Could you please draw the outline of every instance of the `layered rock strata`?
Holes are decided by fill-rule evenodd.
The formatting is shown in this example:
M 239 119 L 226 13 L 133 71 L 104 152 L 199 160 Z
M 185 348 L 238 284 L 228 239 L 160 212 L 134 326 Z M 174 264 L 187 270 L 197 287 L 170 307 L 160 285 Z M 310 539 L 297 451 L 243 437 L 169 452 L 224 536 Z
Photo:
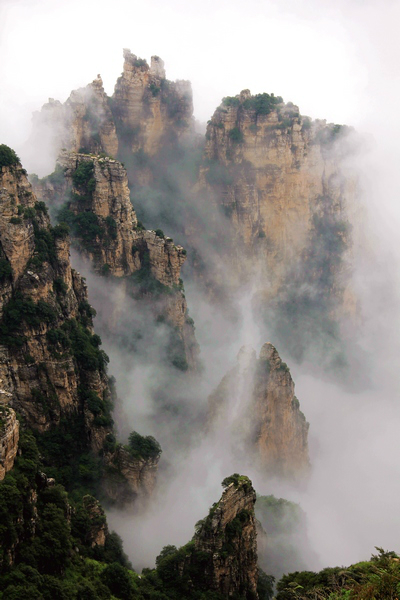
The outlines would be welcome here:
M 238 363 L 223 379 L 218 387 L 209 399 L 209 419 L 211 424 L 217 428 L 222 422 L 234 440 L 235 448 L 254 456 L 260 469 L 264 472 L 286 478 L 300 480 L 307 474 L 309 467 L 308 444 L 308 424 L 300 408 L 299 402 L 294 393 L 294 384 L 288 366 L 281 360 L 277 351 L 272 344 L 268 343 L 262 347 L 258 360 L 253 349 L 242 348 L 238 356 Z

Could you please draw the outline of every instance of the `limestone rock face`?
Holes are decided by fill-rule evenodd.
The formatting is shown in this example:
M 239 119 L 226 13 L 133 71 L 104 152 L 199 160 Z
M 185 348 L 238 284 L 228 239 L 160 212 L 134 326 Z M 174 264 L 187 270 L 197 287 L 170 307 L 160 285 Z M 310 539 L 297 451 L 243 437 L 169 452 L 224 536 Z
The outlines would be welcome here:
M 4 478 L 5 474 L 12 469 L 18 448 L 19 434 L 19 423 L 17 419 L 14 410 L 9 407 L 1 400 L 0 407 L 0 481 Z
M 82 149 L 86 152 L 103 152 L 111 156 L 117 156 L 118 150 L 118 140 L 114 121 L 109 104 L 109 100 L 105 92 L 100 74 L 96 79 L 85 87 L 72 91 L 69 97 L 64 104 L 50 98 L 48 103 L 43 106 L 40 112 L 34 113 L 32 132 L 27 149 L 27 154 L 32 153 L 30 149 L 39 147 L 41 151 L 40 156 L 31 156 L 31 162 L 34 170 L 42 171 L 45 166 L 47 172 L 51 172 L 55 158 L 63 147 L 76 152 Z
M 27 420 L 29 426 L 43 432 L 60 422 L 61 418 L 85 413 L 86 433 L 93 449 L 98 450 L 102 447 L 105 436 L 110 428 L 94 425 L 95 418 L 79 390 L 83 385 L 102 398 L 109 396 L 108 380 L 101 365 L 102 355 L 98 354 L 99 362 L 89 363 L 78 359 L 79 350 L 72 339 L 81 332 L 89 340 L 93 334 L 90 307 L 87 301 L 86 287 L 79 274 L 72 270 L 69 260 L 69 240 L 64 231 L 51 228 L 45 205 L 37 202 L 25 173 L 20 164 L 13 167 L 3 167 L 0 176 L 0 252 L 3 274 L 0 282 L 2 314 L 0 348 L 0 376 L 5 393 L 11 394 L 10 406 L 17 409 Z
M 277 471 L 288 477 L 300 477 L 305 475 L 309 466 L 308 447 L 308 424 L 300 410 L 299 402 L 294 394 L 294 383 L 287 365 L 282 362 L 276 349 L 272 344 L 266 343 L 261 349 L 255 377 L 253 392 L 253 401 L 258 423 L 256 426 L 257 446 L 260 457 L 267 470 Z
M 73 239 L 81 254 L 88 259 L 99 274 L 112 275 L 117 278 L 123 278 L 120 285 L 125 287 L 125 293 L 129 293 L 130 287 L 135 287 L 134 280 L 128 278 L 135 274 L 138 281 L 146 281 L 157 289 L 156 311 L 175 329 L 184 349 L 185 359 L 190 368 L 195 368 L 198 358 L 198 348 L 194 333 L 194 327 L 188 316 L 186 300 L 182 290 L 181 268 L 186 258 L 186 252 L 182 246 L 174 244 L 172 239 L 138 225 L 138 221 L 130 200 L 126 170 L 121 163 L 108 157 L 102 158 L 97 156 L 64 152 L 60 155 L 59 164 L 64 171 L 65 183 L 62 195 L 69 195 L 70 199 L 67 204 L 70 217 Z M 51 197 L 54 188 L 50 182 L 50 188 L 41 191 L 47 200 L 54 203 Z M 147 297 L 153 295 L 148 286 L 142 286 Z M 80 173 L 86 173 L 85 178 L 80 179 Z M 93 233 L 89 236 L 88 227 Z
M 288 367 L 280 358 L 278 353 L 272 344 L 268 343 L 262 347 L 258 360 L 254 351 L 249 348 L 242 348 L 238 356 L 238 364 L 223 379 L 217 389 L 209 398 L 209 419 L 214 426 L 223 423 L 233 437 L 235 448 L 246 453 L 252 452 L 261 471 L 289 479 L 300 480 L 307 474 L 309 468 L 308 445 L 308 424 L 302 412 L 298 401 L 294 394 L 294 384 Z
M 65 105 L 66 115 L 66 128 L 68 136 L 63 147 L 67 147 L 78 152 L 80 148 L 85 148 L 85 151 L 98 152 L 102 151 L 111 156 L 116 156 L 118 152 L 118 142 L 115 125 L 100 74 L 96 79 L 85 88 L 72 92 Z
M 204 573 L 203 577 L 208 589 L 217 591 L 224 597 L 229 598 L 237 595 L 244 598 L 258 598 L 257 589 L 258 574 L 257 561 L 257 538 L 254 510 L 256 495 L 250 480 L 242 475 L 235 483 L 230 483 L 224 491 L 220 500 L 210 511 L 209 516 L 198 525 L 198 530 L 194 538 L 195 550 L 202 553 Z
M 193 107 L 191 86 L 188 81 L 169 82 L 165 76 L 164 62 L 158 57 L 152 56 L 150 68 L 145 60 L 140 59 L 125 48 L 123 72 L 121 76 L 117 81 L 112 99 L 112 109 L 117 126 L 117 130 L 123 131 L 123 142 L 133 152 L 140 150 L 151 156 L 159 150 L 162 138 L 172 133 L 179 137 L 191 128 Z M 178 121 L 179 127 L 175 128 Z
M 340 139 L 345 128 L 329 125 L 324 121 L 313 122 L 300 116 L 298 107 L 267 94 L 253 96 L 245 89 L 238 97 L 227 98 L 215 112 L 207 127 L 205 152 L 206 162 L 200 173 L 198 189 L 213 194 L 215 201 L 232 225 L 232 235 L 236 237 L 236 252 L 232 253 L 231 262 L 241 270 L 241 277 L 253 272 L 255 260 L 270 284 L 270 295 L 274 292 L 284 276 L 307 246 L 316 216 L 320 216 L 324 208 L 339 221 L 348 219 L 354 203 L 356 184 L 355 177 L 347 174 Z
M 65 104 L 52 99 L 34 114 L 32 132 L 27 149 L 29 154 L 29 147 L 41 147 L 43 157 L 31 155 L 31 169 L 35 171 L 51 171 L 55 158 L 63 148 L 75 152 L 81 151 L 85 152 L 104 153 L 112 157 L 123 155 L 124 159 L 128 156 L 139 152 L 136 158 L 142 159 L 147 156 L 152 156 L 161 150 L 164 144 L 179 139 L 193 129 L 193 111 L 191 82 L 179 80 L 175 82 L 167 81 L 163 61 L 157 56 L 152 56 L 150 67 L 144 59 L 138 58 L 128 50 L 124 50 L 124 62 L 123 73 L 116 83 L 114 95 L 110 98 L 106 95 L 100 75 L 91 83 L 84 88 L 72 91 Z M 145 181 L 152 176 L 143 165 L 137 175 Z
M 0 282 L 2 319 L 0 323 L 0 379 L 2 383 L 1 395 L 8 399 L 10 406 L 22 414 L 28 426 L 42 433 L 66 423 L 81 423 L 86 446 L 96 453 L 103 452 L 107 436 L 112 435 L 112 421 L 111 417 L 112 397 L 105 366 L 108 359 L 99 348 L 100 338 L 94 334 L 92 320 L 93 310 L 88 302 L 87 289 L 82 277 L 71 268 L 69 256 L 69 238 L 63 226 L 51 227 L 45 204 L 37 201 L 21 165 L 11 167 L 3 167 L 0 176 L 0 255 L 1 275 Z M 8 407 L 3 454 L 7 454 L 5 471 L 11 468 L 18 440 L 18 427 L 13 410 Z M 146 480 L 145 467 L 132 457 L 126 457 L 125 467 L 140 470 L 142 479 L 135 482 L 131 496 L 136 494 L 142 480 Z M 134 223 L 135 219 L 129 204 L 122 207 L 114 197 L 115 202 L 109 205 L 119 213 L 122 224 L 127 212 Z M 118 170 L 115 175 L 115 187 L 124 186 L 118 178 Z M 157 460 L 149 470 L 154 480 Z M 16 239 L 25 240 L 19 247 L 11 242 Z M 112 458 L 104 451 L 104 462 L 110 462 Z M 124 231 L 122 227 L 121 247 L 125 244 Z M 100 212 L 102 205 L 99 196 Z
M 120 474 L 123 478 L 122 482 L 116 477 L 109 476 L 104 483 L 104 489 L 108 497 L 120 506 L 137 498 L 145 499 L 150 497 L 155 487 L 158 468 L 159 457 L 153 458 L 141 458 L 133 459 L 129 453 L 123 446 L 119 446 L 109 462 L 109 471 Z

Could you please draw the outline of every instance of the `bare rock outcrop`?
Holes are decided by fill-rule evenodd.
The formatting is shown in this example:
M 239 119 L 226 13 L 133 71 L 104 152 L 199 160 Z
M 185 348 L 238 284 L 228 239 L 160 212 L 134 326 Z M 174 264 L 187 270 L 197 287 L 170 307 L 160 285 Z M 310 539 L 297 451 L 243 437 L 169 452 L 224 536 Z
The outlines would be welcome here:
M 138 498 L 145 499 L 149 498 L 153 492 L 155 487 L 158 469 L 158 464 L 160 456 L 152 457 L 140 457 L 134 458 L 124 446 L 119 445 L 114 453 L 108 460 L 108 474 L 104 482 L 103 488 L 108 498 L 119 505 L 123 505 L 132 501 Z
M 191 84 L 187 81 L 181 81 L 171 82 L 166 79 L 163 60 L 156 56 L 151 57 L 151 66 L 125 48 L 124 53 L 124 60 L 123 73 L 116 83 L 111 105 L 118 131 L 122 132 L 122 144 L 131 151 L 136 152 L 140 150 L 152 157 L 160 148 L 161 142 L 170 135 L 181 136 L 192 128 L 192 116 L 193 110 Z
M 207 127 L 204 165 L 201 169 L 197 190 L 211 195 L 222 212 L 230 221 L 235 242 L 231 248 L 229 260 L 239 271 L 240 282 L 259 267 L 268 283 L 268 296 L 274 295 L 284 277 L 307 249 L 318 218 L 326 218 L 327 222 L 348 223 L 355 209 L 356 189 L 356 177 L 346 166 L 345 159 L 351 143 L 345 138 L 349 128 L 301 117 L 297 106 L 283 102 L 282 98 L 267 94 L 252 95 L 246 89 L 237 96 L 225 98 L 214 114 Z M 342 230 L 336 234 L 343 240 L 346 233 Z M 337 266 L 337 275 L 343 277 L 344 273 Z
M 83 257 L 89 260 L 95 271 L 102 275 L 111 275 L 122 280 L 120 284 L 125 293 L 154 300 L 154 319 L 162 319 L 171 326 L 178 344 L 182 346 L 182 363 L 193 369 L 198 365 L 198 348 L 194 333 L 193 323 L 189 316 L 181 278 L 181 268 L 186 258 L 186 251 L 181 245 L 176 244 L 159 230 L 146 230 L 138 221 L 130 199 L 126 170 L 120 162 L 110 158 L 86 154 L 62 152 L 59 159 L 59 169 L 64 175 L 64 182 L 56 190 L 50 179 L 41 185 L 40 192 L 53 206 L 57 195 L 68 199 L 63 211 L 63 216 L 71 226 L 73 242 Z M 110 306 L 110 322 L 112 322 L 112 310 Z
M 19 433 L 19 422 L 16 417 L 15 411 L 1 400 L 0 403 L 0 481 L 4 478 L 5 474 L 12 469 L 18 449 Z
M 252 453 L 260 469 L 267 473 L 290 479 L 301 480 L 306 476 L 309 469 L 308 442 L 308 424 L 300 408 L 299 402 L 294 393 L 294 384 L 288 366 L 283 362 L 274 346 L 268 342 L 262 347 L 258 360 L 253 349 L 243 347 L 238 356 L 238 363 L 224 378 L 209 399 L 209 420 L 213 427 L 223 423 L 235 440 L 235 448 Z
M 197 531 L 194 537 L 195 552 L 201 553 L 203 560 L 203 571 L 202 576 L 209 589 L 220 593 L 223 597 L 228 598 L 236 596 L 246 598 L 258 599 L 257 588 L 258 573 L 257 560 L 257 536 L 254 509 L 256 494 L 248 477 L 235 475 L 223 481 L 227 484 L 220 501 L 213 505 L 208 516 L 196 525 Z M 194 554 L 192 560 L 196 559 Z
M 191 82 L 180 80 L 174 82 L 167 80 L 163 61 L 157 56 L 151 57 L 150 67 L 146 60 L 138 58 L 128 50 L 124 50 L 124 60 L 123 73 L 116 83 L 113 97 L 106 96 L 100 75 L 84 88 L 72 91 L 64 104 L 52 98 L 33 117 L 33 129 L 26 152 L 31 154 L 30 162 L 34 171 L 51 171 L 55 158 L 63 148 L 75 152 L 104 153 L 112 157 L 120 156 L 138 158 L 153 156 L 162 149 L 164 144 L 181 138 L 193 129 L 193 111 Z M 147 181 L 151 174 L 143 164 L 138 170 L 137 176 Z M 28 147 L 41 147 L 41 156 L 34 156 Z

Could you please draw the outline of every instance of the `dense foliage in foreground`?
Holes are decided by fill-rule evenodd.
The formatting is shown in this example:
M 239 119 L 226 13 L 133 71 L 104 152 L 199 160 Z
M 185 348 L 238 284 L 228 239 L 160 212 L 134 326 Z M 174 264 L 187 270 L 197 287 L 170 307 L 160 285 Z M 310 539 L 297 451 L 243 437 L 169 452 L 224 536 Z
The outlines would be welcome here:
M 343 567 L 327 568 L 318 573 L 307 571 L 291 573 L 282 577 L 277 586 L 277 600 L 358 600 L 396 600 L 400 595 L 400 558 L 393 552 L 389 552 L 377 547 L 378 555 L 372 555 L 371 560 L 354 564 L 347 568 Z
M 155 569 L 144 569 L 141 576 L 133 571 L 122 549 L 121 541 L 115 533 L 108 533 L 105 516 L 97 500 L 88 495 L 75 502 L 53 478 L 49 480 L 43 472 L 42 460 L 33 434 L 23 428 L 20 441 L 20 453 L 13 468 L 0 483 L 0 600 L 19 600 L 26 597 L 32 600 L 154 600 L 224 600 L 222 595 L 207 588 L 208 584 L 204 577 L 204 564 L 211 556 L 196 550 L 194 540 L 178 549 L 174 546 L 166 546 L 157 558 Z M 260 580 L 260 597 L 264 600 L 271 598 L 272 589 L 270 579 L 262 573 Z M 249 595 L 239 595 L 235 600 L 249 600 Z M 105 540 L 99 542 L 99 533 L 103 532 Z

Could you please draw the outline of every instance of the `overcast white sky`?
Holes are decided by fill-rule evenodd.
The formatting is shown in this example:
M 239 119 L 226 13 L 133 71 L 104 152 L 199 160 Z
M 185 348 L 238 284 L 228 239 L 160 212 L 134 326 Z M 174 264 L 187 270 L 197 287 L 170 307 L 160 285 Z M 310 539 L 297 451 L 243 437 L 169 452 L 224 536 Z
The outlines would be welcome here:
M 298 104 L 302 113 L 336 122 L 359 126 L 367 122 L 376 105 L 397 92 L 399 85 L 399 42 L 400 2 L 388 0 L 306 0 L 302 2 L 290 0 L 129 0 L 0 0 L 0 141 L 17 147 L 26 137 L 31 113 L 51 97 L 64 101 L 72 90 L 93 80 L 98 72 L 102 75 L 107 93 L 111 94 L 116 80 L 122 70 L 122 48 L 126 47 L 139 56 L 149 59 L 152 54 L 160 55 L 166 63 L 168 79 L 191 79 L 194 91 L 195 117 L 204 121 L 208 119 L 223 96 L 235 94 L 247 87 L 253 92 L 272 92 Z

